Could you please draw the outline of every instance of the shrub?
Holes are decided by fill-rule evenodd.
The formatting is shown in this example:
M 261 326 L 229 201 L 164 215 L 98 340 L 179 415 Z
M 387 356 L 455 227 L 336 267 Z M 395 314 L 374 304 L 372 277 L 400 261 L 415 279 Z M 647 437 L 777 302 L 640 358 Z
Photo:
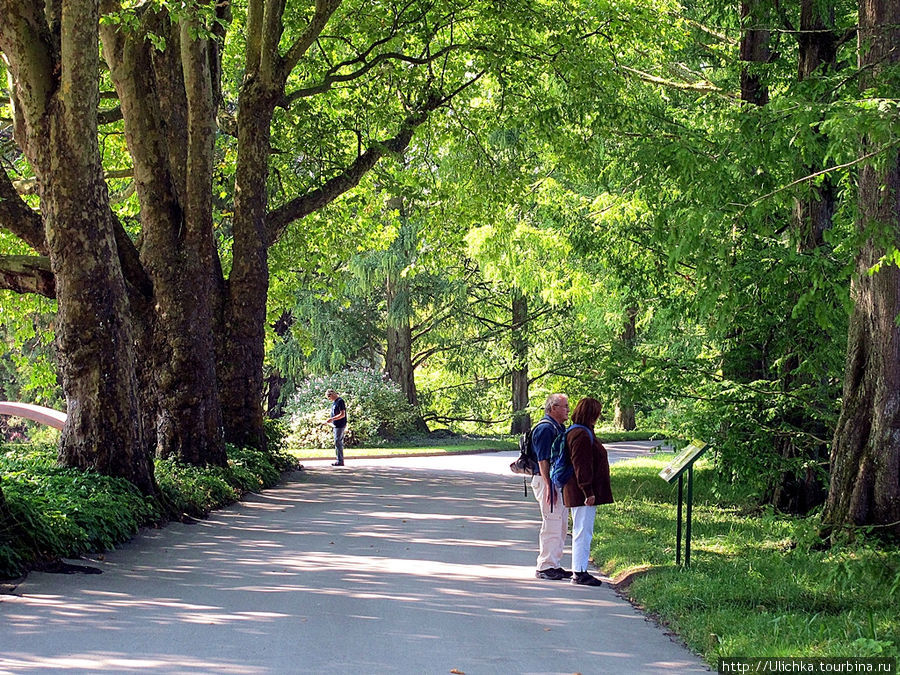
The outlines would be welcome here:
M 399 387 L 380 372 L 367 368 L 351 368 L 328 376 L 308 378 L 298 384 L 297 390 L 287 405 L 287 411 L 289 416 L 287 442 L 290 447 L 327 447 L 333 443 L 332 426 L 321 423 L 329 416 L 330 403 L 325 397 L 325 391 L 330 388 L 338 392 L 347 404 L 348 429 L 344 445 L 370 444 L 379 440 L 391 439 L 412 432 L 417 412 L 407 401 Z

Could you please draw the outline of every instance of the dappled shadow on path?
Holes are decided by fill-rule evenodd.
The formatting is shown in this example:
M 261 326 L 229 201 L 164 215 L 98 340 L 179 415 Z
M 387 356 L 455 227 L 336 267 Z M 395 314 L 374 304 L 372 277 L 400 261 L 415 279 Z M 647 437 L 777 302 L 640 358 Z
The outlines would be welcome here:
M 371 467 L 313 470 L 292 475 L 286 483 L 193 525 L 174 524 L 145 534 L 103 560 L 92 560 L 105 574 L 79 577 L 34 574 L 11 595 L 0 598 L 0 672 L 206 672 L 275 673 L 302 672 L 449 672 L 452 668 L 469 673 L 561 672 L 702 672 L 698 663 L 607 589 L 590 589 L 533 579 L 538 509 L 516 478 Z

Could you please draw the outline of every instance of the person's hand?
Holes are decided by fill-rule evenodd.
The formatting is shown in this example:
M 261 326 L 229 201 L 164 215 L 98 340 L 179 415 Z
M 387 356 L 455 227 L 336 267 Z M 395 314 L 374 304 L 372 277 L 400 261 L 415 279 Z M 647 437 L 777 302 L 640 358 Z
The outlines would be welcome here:
M 584 505 L 587 506 L 591 506 L 595 505 L 595 498 L 594 496 L 590 496 L 585 498 Z

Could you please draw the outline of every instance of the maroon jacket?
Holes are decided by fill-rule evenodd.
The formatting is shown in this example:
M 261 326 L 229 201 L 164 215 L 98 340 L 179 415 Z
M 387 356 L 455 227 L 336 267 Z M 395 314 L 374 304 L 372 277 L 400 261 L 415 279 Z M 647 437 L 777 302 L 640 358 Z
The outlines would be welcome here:
M 583 429 L 576 427 L 569 432 L 567 438 L 567 446 L 574 470 L 574 474 L 563 487 L 563 502 L 566 507 L 584 506 L 585 498 L 592 495 L 596 498 L 595 505 L 613 503 L 610 481 L 610 473 L 607 452 L 604 446 L 595 439 L 591 444 L 591 435 Z

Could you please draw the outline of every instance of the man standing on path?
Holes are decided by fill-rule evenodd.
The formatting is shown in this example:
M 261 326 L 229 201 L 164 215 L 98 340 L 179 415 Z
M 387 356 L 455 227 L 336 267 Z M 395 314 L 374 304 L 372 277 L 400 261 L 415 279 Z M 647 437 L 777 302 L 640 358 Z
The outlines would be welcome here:
M 326 397 L 332 402 L 331 413 L 331 417 L 325 422 L 333 424 L 334 428 L 334 438 L 336 457 L 336 461 L 331 465 L 336 466 L 344 466 L 343 451 L 343 441 L 346 430 L 347 423 L 346 406 L 344 400 L 332 389 L 326 390 Z
M 568 397 L 564 394 L 551 394 L 545 403 L 545 415 L 536 425 L 532 432 L 532 446 L 540 468 L 540 473 L 534 475 L 531 483 L 534 495 L 540 507 L 542 519 L 539 537 L 539 551 L 535 576 L 539 579 L 559 580 L 571 578 L 572 572 L 562 568 L 561 564 L 568 525 L 568 509 L 564 507 L 560 490 L 553 485 L 550 476 L 550 455 L 551 445 L 556 436 L 565 431 L 564 424 L 569 414 Z

